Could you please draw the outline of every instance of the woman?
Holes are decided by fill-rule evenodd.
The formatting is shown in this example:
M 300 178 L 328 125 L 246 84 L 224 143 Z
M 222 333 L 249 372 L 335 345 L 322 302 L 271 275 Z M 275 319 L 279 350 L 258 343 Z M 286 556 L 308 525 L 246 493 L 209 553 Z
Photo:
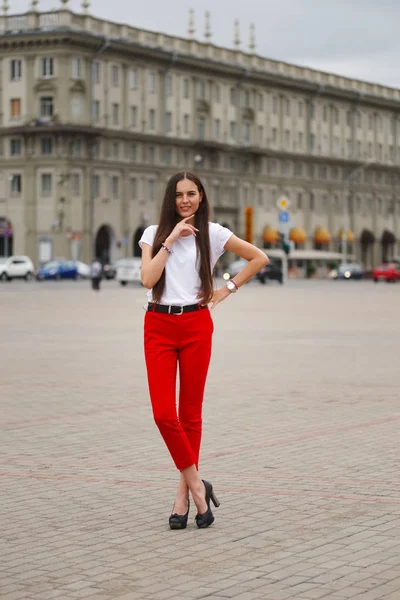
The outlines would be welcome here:
M 172 176 L 167 185 L 158 226 L 150 226 L 145 230 L 139 243 L 142 249 L 142 283 L 149 290 L 144 332 L 145 355 L 149 388 L 154 418 L 177 468 L 181 473 L 179 486 L 169 524 L 171 529 L 184 529 L 187 525 L 189 510 L 189 489 L 197 509 L 196 522 L 199 528 L 208 527 L 215 520 L 209 504 L 212 499 L 214 506 L 219 505 L 211 484 L 199 477 L 198 468 L 202 429 L 202 402 L 210 358 L 213 324 L 208 305 L 213 309 L 241 287 L 269 262 L 264 252 L 237 237 L 228 229 L 209 221 L 210 207 L 203 185 L 193 173 L 179 172 Z M 213 290 L 212 272 L 217 261 L 225 250 L 244 258 L 249 262 L 235 278 L 219 289 Z M 178 415 L 176 408 L 176 378 L 178 363 L 180 387 Z

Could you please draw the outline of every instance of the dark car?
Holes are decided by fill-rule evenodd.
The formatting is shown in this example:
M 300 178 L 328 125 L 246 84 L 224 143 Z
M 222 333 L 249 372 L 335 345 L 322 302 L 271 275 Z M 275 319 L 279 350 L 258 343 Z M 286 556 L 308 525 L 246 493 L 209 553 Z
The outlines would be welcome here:
M 331 279 L 342 280 L 359 280 L 363 279 L 364 274 L 363 269 L 360 264 L 354 263 L 345 263 L 340 265 L 339 265 L 337 269 L 332 270 L 329 275 Z
M 283 282 L 283 275 L 281 267 L 275 262 L 271 262 L 261 270 L 256 275 L 257 280 L 264 284 L 269 280 L 273 280 L 278 281 L 281 285 Z
M 63 260 L 56 261 L 52 261 L 39 268 L 36 273 L 36 279 L 40 281 L 52 279 L 56 280 L 65 279 L 79 279 L 78 267 L 75 262 L 71 261 Z

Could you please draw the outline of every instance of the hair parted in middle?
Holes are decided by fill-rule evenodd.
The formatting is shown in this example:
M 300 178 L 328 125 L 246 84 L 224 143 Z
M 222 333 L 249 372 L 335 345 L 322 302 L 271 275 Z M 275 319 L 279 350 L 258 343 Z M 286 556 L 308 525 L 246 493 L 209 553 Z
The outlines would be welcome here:
M 181 218 L 176 209 L 176 190 L 178 182 L 185 179 L 192 181 L 197 186 L 199 193 L 202 193 L 202 199 L 196 212 L 194 218 L 195 220 L 194 225 L 198 230 L 195 239 L 196 243 L 202 294 L 201 303 L 205 304 L 210 301 L 213 293 L 213 283 L 210 256 L 209 221 L 210 219 L 210 205 L 203 185 L 198 177 L 193 173 L 186 171 L 182 171 L 172 175 L 167 184 L 161 209 L 158 227 L 153 244 L 152 256 L 155 257 L 160 250 L 162 244 L 170 234 Z M 160 278 L 153 288 L 153 298 L 155 302 L 160 302 L 165 286 L 165 268 Z

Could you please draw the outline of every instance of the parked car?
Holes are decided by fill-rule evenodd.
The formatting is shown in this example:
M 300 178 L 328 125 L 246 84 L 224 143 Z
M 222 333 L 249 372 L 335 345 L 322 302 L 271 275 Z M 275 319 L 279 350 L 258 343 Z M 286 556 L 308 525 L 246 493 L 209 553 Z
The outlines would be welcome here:
M 78 276 L 82 278 L 89 278 L 90 276 L 90 266 L 87 264 L 80 261 L 74 261 L 77 268 Z
M 121 285 L 125 286 L 129 282 L 141 283 L 141 258 L 128 258 L 124 259 L 117 260 L 116 273 L 116 279 Z
M 280 266 L 277 262 L 272 261 L 258 272 L 255 277 L 259 281 L 264 285 L 268 279 L 277 281 L 282 284 L 283 280 L 283 275 L 282 270 Z M 228 268 L 228 272 L 229 278 L 233 278 L 246 266 L 248 262 L 244 259 L 238 259 L 230 264 Z
M 79 279 L 80 275 L 79 276 L 78 268 L 76 262 L 72 261 L 62 260 L 56 261 L 51 261 L 38 269 L 36 273 L 36 278 L 38 281 L 49 280 L 74 279 L 74 280 Z
M 360 280 L 364 277 L 364 272 L 362 266 L 356 263 L 344 263 L 339 265 L 337 269 L 332 269 L 329 274 L 329 278 L 336 280 L 347 280 L 352 279 L 356 280 Z
M 400 263 L 392 262 L 394 263 L 383 264 L 375 268 L 373 272 L 373 279 L 376 283 L 379 281 L 394 282 L 400 280 Z
M 0 258 L 0 280 L 6 281 L 10 281 L 15 278 L 22 278 L 28 281 L 33 277 L 35 269 L 33 264 L 30 258 L 26 256 L 12 256 L 5 258 Z
M 281 266 L 276 262 L 272 261 L 262 269 L 257 274 L 255 278 L 263 284 L 265 284 L 267 280 L 273 280 L 278 281 L 281 285 L 283 282 L 283 274 Z

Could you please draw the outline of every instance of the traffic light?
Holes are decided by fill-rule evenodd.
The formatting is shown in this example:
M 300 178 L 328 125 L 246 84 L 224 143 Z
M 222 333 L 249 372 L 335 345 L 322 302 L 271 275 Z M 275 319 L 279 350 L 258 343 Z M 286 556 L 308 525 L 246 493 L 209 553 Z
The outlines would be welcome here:
M 286 240 L 286 236 L 282 233 L 280 233 L 279 236 L 279 247 L 284 250 L 284 252 L 288 255 L 290 252 L 290 245 Z

